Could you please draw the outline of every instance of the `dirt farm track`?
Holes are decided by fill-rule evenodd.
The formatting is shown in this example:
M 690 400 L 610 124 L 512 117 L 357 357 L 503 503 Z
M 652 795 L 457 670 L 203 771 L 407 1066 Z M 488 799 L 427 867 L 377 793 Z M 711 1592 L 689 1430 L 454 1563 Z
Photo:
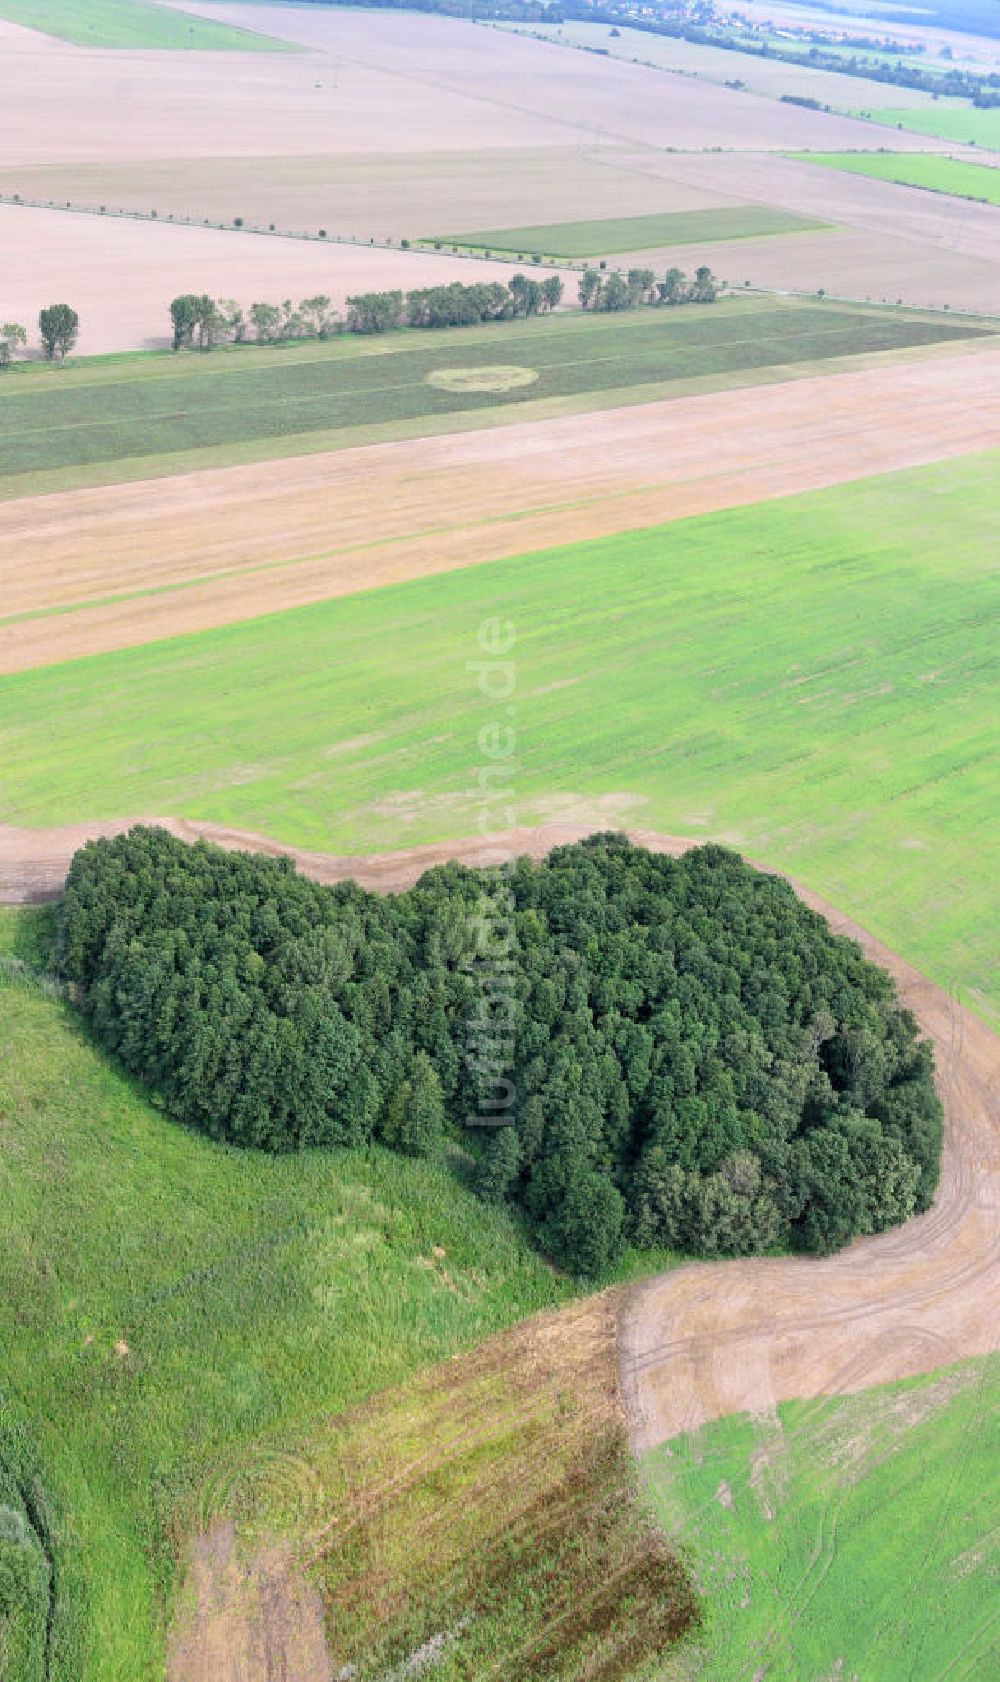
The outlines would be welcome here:
M 941 1186 L 932 1210 L 897 1231 L 860 1241 L 828 1259 L 785 1258 L 689 1265 L 656 1277 L 626 1293 L 619 1331 L 622 1392 L 634 1445 L 641 1451 L 731 1412 L 767 1413 L 781 1400 L 858 1391 L 994 1350 L 1000 1321 L 1000 1039 L 951 997 L 810 891 L 795 883 L 799 895 L 894 976 L 901 996 L 934 1046 L 947 1126 Z M 481 840 L 456 841 L 397 853 L 351 858 L 288 850 L 250 833 L 168 818 L 164 826 L 187 841 L 203 837 L 223 845 L 291 854 L 304 874 L 326 883 L 352 876 L 367 887 L 384 891 L 403 889 L 436 862 L 489 860 Z M 36 831 L 0 828 L 0 901 L 24 903 L 57 895 L 73 852 L 89 838 L 129 827 L 125 822 Z M 536 856 L 588 832 L 586 825 L 555 824 L 511 834 L 509 850 Z M 679 856 L 694 842 L 639 829 L 631 838 L 652 850 Z

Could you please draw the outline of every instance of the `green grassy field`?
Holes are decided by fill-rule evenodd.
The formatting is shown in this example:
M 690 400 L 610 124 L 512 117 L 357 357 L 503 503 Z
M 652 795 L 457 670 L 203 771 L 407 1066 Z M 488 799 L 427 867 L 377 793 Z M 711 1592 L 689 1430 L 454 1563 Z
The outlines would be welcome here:
M 860 153 L 826 153 L 810 152 L 793 154 L 802 161 L 950 195 L 1000 205 L 1000 169 L 941 156 L 924 154 Z
M 151 0 L 0 0 L 0 17 L 79 45 L 100 48 L 144 48 L 235 51 L 299 51 L 294 45 L 249 31 L 156 4 Z
M 766 1420 L 730 1417 L 647 1455 L 642 1465 L 656 1513 L 671 1537 L 682 1539 L 708 1598 L 709 1615 L 699 1673 L 717 1682 L 744 1682 L 753 1674 L 777 1682 L 860 1677 L 866 1682 L 984 1682 L 996 1673 L 996 1582 L 1000 1561 L 995 1523 L 1000 1486 L 996 1449 L 1000 1383 L 1000 1359 L 993 1356 L 908 1383 L 825 1400 L 786 1404 Z
M 994 637 L 997 451 L 382 589 L 234 626 L 0 679 L 1 821 L 31 825 L 157 812 L 226 822 L 307 846 L 361 852 L 475 832 L 477 733 L 488 717 L 466 662 L 475 658 L 477 625 L 494 613 L 517 626 L 517 819 L 524 824 L 553 816 L 573 797 L 609 796 L 601 818 L 732 841 L 754 857 L 798 875 L 996 1022 L 1000 1009 L 996 877 L 985 841 L 995 819 L 998 719 Z
M 486 230 L 435 236 L 429 241 L 499 252 L 571 259 L 653 249 L 662 247 L 794 233 L 829 227 L 828 223 L 761 206 L 747 205 L 717 209 Z
M 901 108 L 877 109 L 870 112 L 871 119 L 881 123 L 901 126 L 905 130 L 1000 150 L 1000 108 L 978 109 L 965 102 L 949 103 L 942 101 L 926 109 Z
M 35 963 L 46 946 L 46 913 L 0 915 L 0 1131 L 0 1499 L 2 1503 L 5 1432 L 24 1428 L 37 1445 L 50 1497 L 59 1513 L 59 1636 L 46 1682 L 160 1682 L 175 1547 L 190 1525 L 225 1510 L 247 1474 L 269 1486 L 269 1521 L 277 1528 L 297 1522 L 294 1441 L 340 1410 L 570 1293 L 570 1287 L 529 1250 L 510 1221 L 464 1192 L 451 1169 L 385 1154 L 314 1151 L 280 1159 L 222 1148 L 171 1123 L 91 1047 L 69 1006 L 8 975 L 10 958 Z
M 187 355 L 99 360 L 65 368 L 23 366 L 7 376 L 0 408 L 0 495 L 16 491 L 22 474 L 34 489 L 44 462 L 44 488 L 56 488 L 55 472 L 176 455 L 188 466 L 197 450 L 238 451 L 259 445 L 270 455 L 314 436 L 328 449 L 341 431 L 355 441 L 359 427 L 409 428 L 442 417 L 488 417 L 506 405 L 642 390 L 647 397 L 676 381 L 744 376 L 750 372 L 978 336 L 982 328 L 935 318 L 818 304 L 734 299 L 703 309 L 639 310 L 611 318 L 574 313 L 444 332 L 401 332 L 379 339 L 347 337 L 330 342 Z M 537 370 L 538 380 L 507 391 L 489 394 L 441 389 L 427 378 L 445 369 L 500 363 Z

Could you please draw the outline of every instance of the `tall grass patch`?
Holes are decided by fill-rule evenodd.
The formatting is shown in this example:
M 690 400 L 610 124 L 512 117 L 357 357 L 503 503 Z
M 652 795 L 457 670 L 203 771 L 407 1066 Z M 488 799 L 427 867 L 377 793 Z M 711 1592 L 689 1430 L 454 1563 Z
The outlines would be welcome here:
M 50 1682 L 160 1682 L 176 1554 L 189 1530 L 239 1486 L 243 1469 L 295 1435 L 413 1372 L 569 1295 L 571 1287 L 529 1250 L 511 1220 L 472 1199 L 448 1164 L 405 1162 L 385 1152 L 316 1152 L 279 1159 L 221 1148 L 170 1123 L 92 1049 L 65 1004 L 0 977 L 0 1345 L 4 1349 L 3 1406 L 31 1435 L 51 1502 L 65 1518 L 57 1557 L 62 1592 L 85 1626 L 85 1635 L 68 1658 L 52 1662 Z M 295 1490 L 291 1487 L 274 1525 L 296 1525 Z

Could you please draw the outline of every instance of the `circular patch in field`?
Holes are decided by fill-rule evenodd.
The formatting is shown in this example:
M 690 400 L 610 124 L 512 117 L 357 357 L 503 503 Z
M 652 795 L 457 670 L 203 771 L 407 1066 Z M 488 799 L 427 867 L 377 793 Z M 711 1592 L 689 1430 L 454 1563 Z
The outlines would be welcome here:
M 461 393 L 502 392 L 534 383 L 539 379 L 539 370 L 523 365 L 481 365 L 477 366 L 438 369 L 426 376 L 427 383 L 444 390 Z

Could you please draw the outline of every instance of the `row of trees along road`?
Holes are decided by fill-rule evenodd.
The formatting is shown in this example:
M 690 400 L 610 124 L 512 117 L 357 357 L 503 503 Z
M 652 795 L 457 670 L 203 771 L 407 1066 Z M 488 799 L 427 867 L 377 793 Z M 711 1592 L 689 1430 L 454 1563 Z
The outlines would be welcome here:
M 59 914 L 60 961 L 98 1041 L 153 1088 L 173 1116 L 218 1138 L 275 1151 L 317 1146 L 387 1147 L 426 1156 L 463 1140 L 483 1197 L 517 1204 L 550 1254 L 576 1273 L 600 1274 L 628 1240 L 714 1256 L 792 1247 L 823 1252 L 927 1208 L 940 1172 L 941 1114 L 932 1079 L 932 1054 L 887 976 L 799 901 L 787 884 L 710 845 L 673 861 L 606 834 L 500 871 L 441 866 L 404 894 L 381 897 L 348 882 L 329 889 L 297 877 L 290 862 L 183 845 L 158 829 L 138 828 L 114 840 L 92 843 L 75 855 Z
M 329 296 L 321 294 L 299 301 L 257 302 L 246 308 L 236 301 L 191 293 L 175 296 L 170 305 L 173 350 L 194 346 L 208 351 L 219 341 L 273 343 L 296 338 L 327 338 L 340 331 L 364 334 L 379 333 L 402 327 L 446 327 L 533 316 L 557 308 L 565 290 L 560 276 L 552 275 L 539 282 L 518 272 L 508 283 L 452 283 L 428 288 L 374 292 L 347 297 L 345 315 L 338 315 Z M 700 267 L 690 283 L 680 269 L 672 269 L 658 282 L 650 269 L 631 269 L 626 277 L 587 268 L 579 283 L 579 301 L 585 309 L 613 311 L 641 305 L 715 302 L 719 287 L 708 267 Z M 68 304 L 54 304 L 41 310 L 38 323 L 41 344 L 47 360 L 63 360 L 77 344 L 79 316 Z M 28 342 L 27 330 L 19 323 L 0 325 L 0 369 L 8 368 Z
M 42 309 L 39 315 L 38 326 L 41 345 L 47 360 L 64 360 L 76 344 L 79 328 L 78 313 L 66 304 L 55 304 Z M 0 369 L 9 369 L 18 352 L 28 345 L 28 332 L 22 324 L 6 323 L 0 326 Z
M 681 269 L 673 266 L 660 281 L 650 268 L 630 268 L 625 276 L 615 272 L 606 275 L 594 267 L 587 268 L 581 277 L 578 289 L 579 302 L 583 308 L 599 311 L 620 311 L 643 305 L 659 305 L 676 306 L 688 303 L 714 303 L 719 296 L 720 284 L 707 265 L 698 268 L 693 279 L 689 280 Z
M 230 299 L 214 299 L 208 294 L 181 294 L 170 305 L 174 351 L 193 346 L 206 351 L 221 341 L 275 343 L 297 338 L 328 338 L 339 332 L 378 333 L 402 327 L 445 327 L 532 316 L 556 308 L 563 297 L 563 282 L 555 274 L 540 282 L 518 273 L 507 283 L 453 283 L 403 292 L 396 290 L 348 296 L 344 315 L 337 312 L 330 297 L 322 294 L 295 302 L 254 303 L 247 308 Z

